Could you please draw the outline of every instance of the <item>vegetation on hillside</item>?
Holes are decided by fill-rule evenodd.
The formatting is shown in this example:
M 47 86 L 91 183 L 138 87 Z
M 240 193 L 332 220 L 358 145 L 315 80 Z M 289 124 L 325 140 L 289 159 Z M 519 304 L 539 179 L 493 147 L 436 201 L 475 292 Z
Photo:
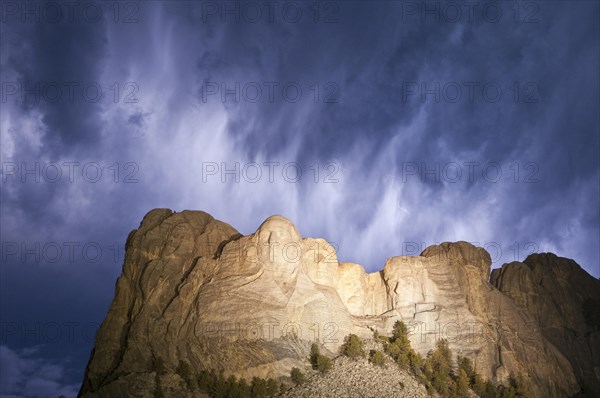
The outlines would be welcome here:
M 208 371 L 202 370 L 196 378 L 195 376 L 196 383 L 195 384 L 184 376 L 188 376 L 184 367 L 180 369 L 184 374 L 178 373 L 184 380 L 189 389 L 193 391 L 198 390 L 202 391 L 215 398 L 262 398 L 271 397 L 283 391 L 287 390 L 287 386 L 272 378 L 265 379 L 254 377 L 249 384 L 244 378 L 237 379 L 235 376 L 230 376 L 226 379 L 223 374 L 212 371 Z
M 341 353 L 346 356 L 350 358 L 355 359 L 366 356 L 363 347 L 363 342 L 358 336 L 354 334 L 349 334 L 351 335 L 346 336 L 344 344 L 341 347 Z
M 385 363 L 384 354 L 382 351 L 376 350 L 371 350 L 369 359 L 372 364 L 375 365 L 380 366 L 384 366 Z
M 238 379 L 232 375 L 227 378 L 221 373 L 213 371 L 202 370 L 196 376 L 187 362 L 180 362 L 176 371 L 185 384 L 181 386 L 193 391 L 199 390 L 206 393 L 213 398 L 264 398 L 271 397 L 284 392 L 290 388 L 287 384 L 279 382 L 273 378 L 265 379 L 254 377 L 249 384 L 244 378 Z M 321 354 L 317 344 L 312 344 L 311 351 L 310 361 L 314 369 L 322 373 L 327 372 L 333 365 L 331 358 Z M 297 385 L 302 384 L 306 381 L 306 377 L 302 371 L 298 368 L 292 368 L 290 375 L 292 382 Z M 157 373 L 155 392 L 155 397 L 164 396 Z
M 424 385 L 430 394 L 437 393 L 444 397 L 456 398 L 468 396 L 470 389 L 482 398 L 527 398 L 532 397 L 528 381 L 523 375 L 511 376 L 508 385 L 497 384 L 483 378 L 477 371 L 470 358 L 458 356 L 454 366 L 452 353 L 446 339 L 438 340 L 434 349 L 424 358 L 411 347 L 407 325 L 400 321 L 394 324 L 391 337 L 381 336 L 377 331 L 373 331 L 375 341 L 383 344 L 384 351 L 371 349 L 368 360 L 374 366 L 385 366 L 387 356 L 401 367 L 410 372 Z M 227 378 L 221 373 L 203 370 L 196 374 L 188 362 L 181 361 L 176 371 L 183 381 L 182 387 L 192 391 L 200 390 L 215 398 L 267 398 L 286 391 L 291 387 L 272 378 L 264 379 L 254 377 L 249 383 L 244 379 L 238 379 L 232 375 Z M 362 341 L 356 334 L 349 334 L 340 349 L 341 354 L 353 359 L 365 357 L 365 352 Z M 312 343 L 309 359 L 313 369 L 323 374 L 329 371 L 333 366 L 332 360 L 321 353 L 318 344 Z M 165 373 L 164 364 L 160 363 L 156 374 L 154 394 L 155 398 L 163 397 L 164 393 L 159 374 Z M 290 375 L 291 380 L 296 386 L 305 383 L 307 378 L 299 368 L 292 368 Z
M 456 398 L 467 396 L 469 388 L 482 398 L 522 398 L 531 397 L 530 387 L 525 377 L 520 374 L 515 377 L 511 375 L 508 386 L 496 384 L 488 380 L 485 381 L 476 371 L 471 360 L 466 357 L 457 357 L 457 365 L 455 369 L 452 362 L 452 354 L 449 348 L 447 340 L 443 339 L 437 341 L 435 349 L 430 351 L 424 359 L 413 350 L 408 339 L 408 329 L 403 322 L 398 321 L 393 325 L 392 336 L 386 339 L 376 336 L 384 342 L 384 350 L 398 365 L 412 372 L 430 393 L 436 392 L 445 397 Z
M 332 360 L 328 357 L 324 355 L 320 354 L 319 346 L 314 342 L 311 347 L 311 352 L 310 361 L 313 369 L 317 370 L 322 373 L 325 373 L 331 369 L 333 365 Z
M 293 382 L 297 385 L 303 384 L 306 380 L 306 378 L 304 374 L 299 368 L 293 367 L 291 371 L 291 378 Z

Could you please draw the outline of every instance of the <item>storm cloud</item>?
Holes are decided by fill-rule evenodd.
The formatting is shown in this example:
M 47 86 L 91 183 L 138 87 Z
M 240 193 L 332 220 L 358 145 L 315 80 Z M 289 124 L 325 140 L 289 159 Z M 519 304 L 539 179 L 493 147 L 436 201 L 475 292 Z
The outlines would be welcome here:
M 598 2 L 481 2 L 471 7 L 465 2 L 254 2 L 154 1 L 83 5 L 3 2 L 1 32 L 2 266 L 1 270 L 2 360 L 20 364 L 1 386 L 0 394 L 27 395 L 40 383 L 68 396 L 81 380 L 96 328 L 105 316 L 122 264 L 125 238 L 148 210 L 157 207 L 204 210 L 248 235 L 269 215 L 280 214 L 292 219 L 303 236 L 322 237 L 334 243 L 340 260 L 362 263 L 369 272 L 380 270 L 389 256 L 418 253 L 426 247 L 443 241 L 466 240 L 487 248 L 496 266 L 547 250 L 575 260 L 595 277 L 600 276 L 600 242 L 599 9 Z

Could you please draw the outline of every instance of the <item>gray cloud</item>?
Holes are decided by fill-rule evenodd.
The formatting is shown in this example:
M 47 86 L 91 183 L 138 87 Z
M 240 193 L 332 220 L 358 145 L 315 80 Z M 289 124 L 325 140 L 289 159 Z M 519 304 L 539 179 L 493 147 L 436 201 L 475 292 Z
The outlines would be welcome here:
M 55 81 L 98 82 L 106 96 L 100 101 L 19 102 L 17 94 L 2 103 L 0 126 L 2 137 L 2 243 L 33 243 L 97 242 L 106 254 L 98 263 L 82 258 L 39 264 L 30 256 L 10 255 L 2 264 L 2 322 L 101 322 L 109 304 L 122 262 L 106 257 L 115 241 L 120 244 L 151 207 L 203 209 L 245 233 L 252 233 L 267 216 L 278 213 L 294 220 L 303 236 L 323 237 L 335 243 L 340 260 L 359 262 L 372 272 L 381 268 L 386 258 L 447 240 L 472 240 L 489 249 L 496 265 L 523 258 L 532 251 L 550 251 L 573 258 L 596 277 L 600 274 L 599 198 L 598 43 L 598 3 L 539 2 L 538 23 L 515 23 L 513 9 L 502 2 L 503 18 L 495 24 L 478 17 L 473 23 L 423 22 L 418 14 L 402 20 L 403 2 L 338 3 L 335 23 L 321 23 L 330 10 L 322 9 L 316 24 L 313 12 L 305 8 L 302 21 L 289 23 L 278 14 L 273 22 L 221 21 L 220 17 L 203 14 L 202 2 L 140 2 L 135 23 L 115 23 L 110 13 L 99 23 L 22 24 L 14 19 L 2 24 L 2 82 L 28 83 Z M 48 376 L 29 384 L 29 389 L 58 388 L 51 383 L 78 383 L 92 342 L 83 339 L 54 345 L 54 355 L 66 348 L 80 371 L 64 370 L 64 379 Z M 74 181 L 69 181 L 67 168 L 57 183 L 21 181 L 21 174 L 6 173 L 6 161 L 17 167 L 79 161 Z M 235 184 L 231 175 L 222 183 L 221 163 L 231 170 L 255 162 L 262 166 L 262 177 L 252 183 L 243 174 Z M 3 356 L 25 364 L 29 357 L 16 350 L 24 342 L 3 336 Z M 461 166 L 462 176 L 453 182 L 451 174 L 441 174 L 440 181 L 419 175 L 423 168 L 443 170 L 449 164 Z M 490 82 L 501 87 L 503 96 L 497 103 L 485 99 L 480 89 Z M 303 170 L 300 182 L 289 182 L 281 170 L 293 161 Z M 283 87 L 292 84 L 303 90 L 297 102 L 284 97 Z M 89 164 L 102 170 L 102 178 L 94 182 L 80 171 Z M 7 380 L 18 380 L 21 394 L 31 372 L 20 371 Z M 440 83 L 440 101 L 432 93 L 421 99 L 421 83 L 430 89 Z M 229 93 L 222 102 L 222 84 L 230 89 L 240 85 L 239 102 Z M 464 90 L 458 102 L 449 101 L 455 83 Z M 203 166 L 217 164 L 218 172 L 203 179 Z M 478 83 L 473 102 L 468 99 L 467 84 Z M 266 162 L 279 162 L 271 183 Z M 263 91 L 257 102 L 248 100 L 257 85 Z M 479 162 L 473 179 L 465 162 Z M 490 178 L 498 165 L 503 173 L 500 179 Z M 110 86 L 118 82 L 117 102 Z M 274 100 L 269 100 L 269 87 L 274 87 Z M 481 174 L 486 164 L 491 174 Z
M 0 393 L 2 397 L 24 397 L 37 398 L 56 397 L 63 395 L 68 398 L 77 396 L 78 388 L 78 384 L 64 384 L 65 372 L 63 366 L 35 357 L 36 349 L 24 349 L 20 351 L 14 351 L 7 347 L 2 345 L 0 349 L 1 376 L 0 381 Z

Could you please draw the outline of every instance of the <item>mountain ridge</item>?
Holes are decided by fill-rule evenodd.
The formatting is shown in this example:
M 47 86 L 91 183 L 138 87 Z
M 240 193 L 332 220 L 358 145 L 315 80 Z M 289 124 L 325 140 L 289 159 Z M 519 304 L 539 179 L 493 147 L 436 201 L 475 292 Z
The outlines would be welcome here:
M 352 333 L 368 338 L 373 330 L 388 333 L 396 319 L 404 321 L 411 327 L 411 342 L 416 351 L 426 354 L 440 337 L 448 338 L 452 352 L 472 358 L 478 371 L 485 377 L 500 383 L 507 381 L 511 374 L 524 373 L 530 378 L 536 396 L 553 397 L 574 395 L 580 388 L 571 362 L 545 337 L 536 317 L 490 283 L 491 260 L 487 252 L 466 242 L 444 243 L 428 247 L 418 256 L 398 256 L 389 258 L 381 271 L 368 273 L 358 264 L 337 261 L 335 249 L 323 239 L 303 238 L 293 224 L 283 216 L 270 216 L 252 234 L 244 236 L 232 227 L 201 211 L 172 212 L 168 209 L 154 209 L 144 217 L 139 228 L 128 235 L 123 272 L 117 282 L 113 303 L 97 335 L 96 344 L 89 361 L 80 393 L 81 397 L 125 394 L 131 396 L 147 396 L 153 385 L 158 363 L 168 370 L 161 377 L 171 396 L 188 396 L 175 370 L 183 361 L 195 368 L 212 369 L 240 377 L 281 377 L 289 374 L 290 368 L 306 366 L 305 360 L 311 341 L 317 341 L 331 352 L 337 352 L 344 336 Z

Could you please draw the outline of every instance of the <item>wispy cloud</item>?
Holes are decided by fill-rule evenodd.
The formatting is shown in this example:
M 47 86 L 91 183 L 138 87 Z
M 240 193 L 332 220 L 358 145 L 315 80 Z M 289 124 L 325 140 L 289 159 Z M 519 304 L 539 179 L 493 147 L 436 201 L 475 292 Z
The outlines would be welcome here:
M 2 105 L 0 118 L 2 165 L 2 242 L 12 244 L 2 265 L 2 313 L 10 322 L 24 319 L 9 304 L 17 300 L 32 311 L 26 316 L 62 318 L 66 304 L 75 317 L 102 321 L 122 262 L 122 243 L 149 208 L 202 209 L 250 234 L 270 214 L 282 214 L 296 223 L 303 236 L 323 237 L 334 243 L 341 260 L 361 263 L 370 271 L 379 270 L 390 255 L 410 254 L 441 241 L 468 240 L 489 249 L 495 264 L 523 259 L 532 251 L 550 251 L 574 259 L 595 276 L 600 275 L 599 188 L 598 53 L 598 3 L 540 2 L 535 19 L 510 7 L 496 23 L 477 13 L 475 22 L 424 19 L 418 14 L 407 14 L 401 2 L 358 3 L 336 2 L 337 8 L 305 11 L 301 21 L 290 23 L 278 10 L 273 20 L 225 19 L 202 8 L 202 2 L 145 2 L 116 14 L 110 8 L 100 22 L 22 23 L 20 16 L 7 15 L 1 26 Z M 47 267 L 53 242 L 61 247 L 76 240 L 76 262 L 60 260 Z M 64 89 L 61 101 L 49 101 L 52 91 L 23 94 L 20 90 L 55 82 Z M 94 263 L 81 249 L 97 242 L 104 249 L 102 259 Z M 8 357 L 27 363 L 29 356 L 5 348 Z M 33 248 L 39 242 L 41 262 L 20 247 Z M 78 83 L 73 103 L 64 84 Z M 105 95 L 96 102 L 89 97 L 98 86 Z M 84 359 L 92 344 L 80 344 Z M 57 164 L 63 174 L 53 182 Z

